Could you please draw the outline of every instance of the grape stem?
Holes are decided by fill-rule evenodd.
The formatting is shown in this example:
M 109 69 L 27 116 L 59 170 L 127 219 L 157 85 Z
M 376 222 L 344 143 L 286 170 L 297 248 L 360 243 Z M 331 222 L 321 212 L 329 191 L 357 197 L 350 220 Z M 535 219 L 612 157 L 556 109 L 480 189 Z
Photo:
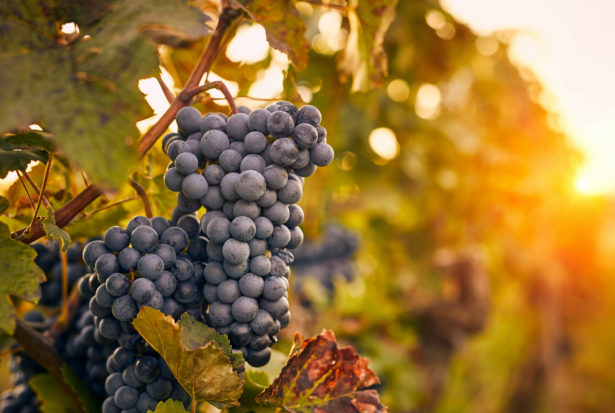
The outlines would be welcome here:
M 233 20 L 240 15 L 238 11 L 227 6 L 222 11 L 215 30 L 210 39 L 198 63 L 180 94 L 185 90 L 191 90 L 197 87 L 204 75 L 211 67 L 221 48 L 222 41 Z M 95 184 L 91 184 L 55 212 L 56 225 L 62 227 L 66 225 L 78 214 L 103 193 L 102 189 Z M 179 110 L 187 104 L 185 101 L 175 97 L 167 111 L 161 117 L 143 136 L 139 144 L 138 152 L 141 157 L 149 151 L 175 118 Z M 16 231 L 11 234 L 12 238 L 17 239 L 28 245 L 46 234 L 40 222 L 36 222 L 32 225 Z M 29 233 L 24 234 L 28 229 Z
M 17 175 L 25 191 L 28 198 L 33 212 L 34 212 L 35 208 L 34 202 L 31 196 L 25 183 L 19 170 L 16 170 Z
M 23 174 L 34 190 L 37 194 L 39 196 L 41 196 L 41 191 L 37 184 L 34 181 L 27 172 L 28 171 L 23 171 Z M 43 195 L 42 196 L 42 201 L 44 206 L 47 207 L 51 206 L 51 205 L 47 198 Z
M 214 88 L 220 90 L 223 94 L 225 99 L 228 103 L 231 110 L 231 114 L 235 114 L 239 112 L 238 111 L 234 99 L 232 95 L 226 86 L 222 81 L 211 81 L 213 82 L 208 82 L 201 86 L 196 87 L 192 89 L 182 91 L 178 97 L 180 99 L 184 99 L 186 103 L 189 103 L 192 98 L 197 95 L 201 93 Z
M 148 218 L 152 218 L 153 216 L 151 205 L 149 199 L 145 190 L 142 185 L 140 185 L 137 181 L 132 178 L 129 178 L 129 184 L 136 190 L 137 194 L 142 201 L 145 213 Z

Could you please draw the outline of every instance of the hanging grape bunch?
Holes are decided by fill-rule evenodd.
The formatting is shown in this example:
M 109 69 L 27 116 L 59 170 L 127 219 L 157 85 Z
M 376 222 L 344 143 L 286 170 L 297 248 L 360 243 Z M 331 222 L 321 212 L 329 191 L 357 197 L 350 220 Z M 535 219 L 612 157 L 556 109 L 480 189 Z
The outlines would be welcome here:
M 249 364 L 260 367 L 268 362 L 271 354 L 270 346 L 277 341 L 277 333 L 290 322 L 288 295 L 288 278 L 293 257 L 291 251 L 303 242 L 303 234 L 299 226 L 303 220 L 303 210 L 296 204 L 302 198 L 304 178 L 312 175 L 318 166 L 327 166 L 333 159 L 333 149 L 326 142 L 326 129 L 320 125 L 321 115 L 317 108 L 308 104 L 300 109 L 288 102 L 282 101 L 263 109 L 234 114 L 227 118 L 219 114 L 202 115 L 195 108 L 187 107 L 178 112 L 177 121 L 179 133 L 165 136 L 163 145 L 172 162 L 165 175 L 166 187 L 178 193 L 174 219 L 191 214 L 202 206 L 208 211 L 200 218 L 200 232 L 208 239 L 207 250 L 208 261 L 204 271 L 203 295 L 206 302 L 206 321 L 219 332 L 228 335 L 235 350 L 241 351 Z
M 106 360 L 106 374 L 105 388 L 107 396 L 102 407 L 103 413 L 117 412 L 134 408 L 141 413 L 154 410 L 158 401 L 170 398 L 182 401 L 187 408 L 191 402 L 190 397 L 175 379 L 163 359 L 141 338 L 132 325 L 140 307 L 147 306 L 157 309 L 177 319 L 186 311 L 196 319 L 202 319 L 201 310 L 203 279 L 203 266 L 200 262 L 205 260 L 206 240 L 194 234 L 194 221 L 198 232 L 198 221 L 189 215 L 179 221 L 183 226 L 174 226 L 166 219 L 161 217 L 147 218 L 143 216 L 134 217 L 125 228 L 115 226 L 108 229 L 103 240 L 88 243 L 83 252 L 83 259 L 93 272 L 78 284 L 82 296 L 89 300 L 89 306 L 96 328 L 96 336 L 103 345 L 115 347 Z

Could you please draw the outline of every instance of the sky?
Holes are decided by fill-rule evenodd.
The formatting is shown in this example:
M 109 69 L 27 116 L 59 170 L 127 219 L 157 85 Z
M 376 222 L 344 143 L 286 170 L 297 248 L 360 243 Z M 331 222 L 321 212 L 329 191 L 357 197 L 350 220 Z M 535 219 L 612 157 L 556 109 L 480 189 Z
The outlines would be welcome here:
M 520 32 L 511 44 L 511 58 L 518 63 L 531 68 L 555 99 L 550 108 L 561 115 L 564 129 L 585 154 L 585 163 L 579 172 L 575 186 L 580 192 L 589 194 L 604 193 L 615 195 L 615 23 L 615 0 L 442 0 L 443 7 L 460 21 L 467 24 L 479 34 L 486 35 L 499 30 L 515 29 Z

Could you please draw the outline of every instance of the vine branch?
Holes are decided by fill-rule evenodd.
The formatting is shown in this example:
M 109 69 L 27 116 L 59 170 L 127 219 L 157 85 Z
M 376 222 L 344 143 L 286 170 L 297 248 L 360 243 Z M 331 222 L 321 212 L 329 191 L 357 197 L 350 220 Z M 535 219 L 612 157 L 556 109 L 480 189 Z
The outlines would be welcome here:
M 188 90 L 183 90 L 178 97 L 180 99 L 187 103 L 195 96 L 203 92 L 214 88 L 220 90 L 223 94 L 225 99 L 228 103 L 231 110 L 231 114 L 236 114 L 238 111 L 234 99 L 232 95 L 225 84 L 221 81 L 212 81 Z
M 156 76 L 156 79 L 168 102 L 171 103 L 175 100 L 175 96 L 160 76 Z
M 129 184 L 136 190 L 137 194 L 142 201 L 145 212 L 147 218 L 152 218 L 153 216 L 151 205 L 147 194 L 145 190 L 142 185 L 140 185 L 137 181 L 132 178 L 129 178 Z

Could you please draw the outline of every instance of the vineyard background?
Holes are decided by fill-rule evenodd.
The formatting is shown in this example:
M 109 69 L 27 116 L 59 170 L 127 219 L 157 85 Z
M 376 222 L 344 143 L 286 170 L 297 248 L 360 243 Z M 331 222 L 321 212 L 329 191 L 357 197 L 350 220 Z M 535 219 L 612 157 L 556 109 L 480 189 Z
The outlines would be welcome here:
M 610 315 L 615 313 L 614 214 L 612 199 L 605 196 L 583 196 L 574 191 L 573 180 L 583 157 L 557 125 L 557 116 L 539 104 L 541 85 L 531 73 L 512 64 L 506 52 L 513 33 L 505 32 L 481 38 L 446 12 L 436 1 L 399 1 L 383 41 L 385 55 L 370 55 L 362 43 L 355 51 L 343 51 L 350 27 L 343 7 L 324 7 L 308 2 L 297 2 L 310 47 L 308 63 L 302 69 L 290 64 L 283 54 L 270 48 L 261 56 L 240 41 L 265 35 L 245 21 L 212 66 L 213 73 L 226 82 L 234 95 L 302 100 L 320 108 L 337 159 L 305 182 L 303 201 L 306 241 L 318 243 L 329 238 L 326 228 L 344 228 L 357 236 L 345 260 L 355 261 L 337 266 L 332 282 L 323 282 L 317 268 L 305 267 L 290 279 L 299 285 L 290 296 L 293 318 L 276 349 L 287 354 L 294 331 L 311 337 L 325 328 L 333 330 L 341 343 L 352 344 L 381 379 L 380 398 L 393 412 L 615 412 L 613 364 L 615 360 L 615 336 Z M 75 241 L 98 235 L 107 227 L 144 213 L 143 203 L 127 183 L 115 191 L 108 191 L 65 228 Z M 144 187 L 155 214 L 169 215 L 175 196 L 164 189 L 165 156 L 158 145 L 138 162 L 133 178 Z M 177 43 L 177 48 L 162 46 L 159 53 L 165 68 L 163 79 L 176 85 L 183 85 L 209 37 Z M 50 174 L 48 198 L 58 208 L 84 185 L 81 178 L 60 158 Z M 1 194 L 15 202 L 0 220 L 16 231 L 30 221 L 29 203 L 19 181 L 3 180 Z M 197 104 L 202 111 L 227 111 L 225 102 L 214 92 Z M 271 102 L 241 97 L 236 104 L 264 108 Z M 3 357 L 0 387 L 8 387 L 8 357 Z M 33 166 L 29 175 L 37 182 L 42 181 L 44 165 Z M 195 1 L 215 19 L 217 8 L 207 1 Z M 378 80 L 379 68 L 388 59 L 388 74 Z M 271 81 L 286 75 L 278 92 Z M 106 204 L 128 198 L 135 198 L 109 209 Z M 354 65 L 353 58 L 371 61 L 367 66 Z M 154 122 L 143 121 L 141 130 Z

